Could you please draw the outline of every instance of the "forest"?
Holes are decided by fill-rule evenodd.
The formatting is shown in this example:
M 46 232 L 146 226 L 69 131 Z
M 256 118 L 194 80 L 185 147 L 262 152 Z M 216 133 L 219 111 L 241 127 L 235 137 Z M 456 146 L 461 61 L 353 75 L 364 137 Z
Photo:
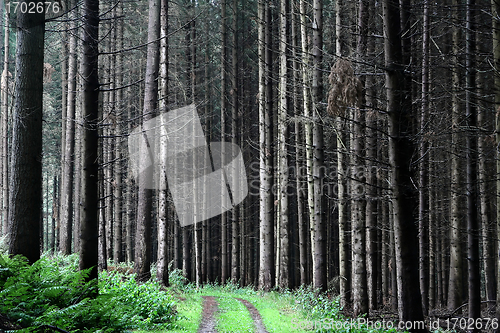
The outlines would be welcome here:
M 497 331 L 500 314 L 500 124 L 500 0 L 247 0 L 55 0 L 51 1 L 5 0 L 1 5 L 0 161 L 0 243 L 6 242 L 4 260 L 0 254 L 0 294 L 7 293 L 14 266 L 26 273 L 62 261 L 81 272 L 72 283 L 89 283 L 90 298 L 118 283 L 106 274 L 126 264 L 137 283 L 167 289 L 173 278 L 196 289 L 216 285 L 299 296 L 304 288 L 336 305 L 346 317 L 383 318 L 385 314 L 404 323 L 436 319 L 444 330 L 452 319 L 466 322 L 453 328 L 459 331 Z M 424 332 L 431 328 L 405 328 L 412 332 Z

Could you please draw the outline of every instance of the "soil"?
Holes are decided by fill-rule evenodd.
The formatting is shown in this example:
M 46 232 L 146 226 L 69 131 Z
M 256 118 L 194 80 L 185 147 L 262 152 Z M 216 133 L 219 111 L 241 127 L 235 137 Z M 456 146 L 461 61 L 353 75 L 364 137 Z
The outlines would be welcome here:
M 258 333 L 268 333 L 268 331 L 266 330 L 262 320 L 262 318 L 259 312 L 255 307 L 255 306 L 246 300 L 240 298 L 236 298 L 245 305 L 249 312 L 254 322 L 255 332 Z
M 218 305 L 217 301 L 216 301 L 215 297 L 211 296 L 203 296 L 204 301 L 203 304 L 203 308 L 202 317 L 200 325 L 198 329 L 198 333 L 217 333 L 216 327 L 217 323 L 214 316 L 216 311 L 217 311 Z

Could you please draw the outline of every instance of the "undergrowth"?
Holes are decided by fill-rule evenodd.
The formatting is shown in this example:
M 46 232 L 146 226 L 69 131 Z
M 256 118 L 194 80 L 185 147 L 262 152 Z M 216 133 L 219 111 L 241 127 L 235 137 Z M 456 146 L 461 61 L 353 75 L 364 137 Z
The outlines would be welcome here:
M 160 290 L 159 284 L 153 281 L 137 285 L 133 275 L 103 272 L 99 275 L 99 294 L 95 298 L 91 296 L 95 283 L 85 281 L 90 271 L 78 271 L 78 255 L 50 257 L 46 255 L 32 265 L 28 264 L 27 260 L 19 256 L 9 258 L 0 254 L 0 313 L 21 325 L 25 331 L 41 331 L 49 325 L 73 332 L 119 332 L 132 329 L 168 329 L 177 318 L 174 306 L 174 300 L 171 295 Z

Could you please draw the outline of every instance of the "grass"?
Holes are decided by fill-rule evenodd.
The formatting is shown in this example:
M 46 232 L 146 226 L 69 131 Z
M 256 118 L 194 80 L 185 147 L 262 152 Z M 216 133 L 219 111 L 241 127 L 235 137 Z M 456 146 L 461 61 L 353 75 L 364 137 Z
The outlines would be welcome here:
M 279 292 L 275 291 L 265 292 L 255 291 L 252 287 L 240 288 L 232 284 L 222 286 L 215 284 L 209 284 L 197 289 L 191 284 L 174 286 L 169 289 L 177 295 L 178 305 L 177 311 L 182 319 L 178 321 L 176 330 L 163 332 L 196 332 L 200 322 L 203 302 L 202 296 L 215 296 L 218 302 L 218 310 L 216 314 L 217 326 L 218 331 L 227 333 L 234 332 L 253 332 L 253 322 L 245 306 L 237 298 L 245 299 L 254 305 L 260 314 L 267 331 L 271 333 L 280 333 L 295 332 L 299 333 L 314 332 L 355 332 L 359 333 L 396 332 L 396 330 L 377 330 L 366 327 L 354 327 L 338 330 L 331 324 L 348 322 L 350 320 L 342 316 L 337 299 L 331 300 L 322 295 L 318 296 L 308 288 L 304 288 L 291 292 Z
M 234 333 L 238 332 L 245 333 L 253 333 L 253 322 L 251 317 L 245 306 L 241 302 L 230 296 L 226 297 L 218 297 L 217 323 L 218 321 L 217 330 L 222 333 Z
M 216 319 L 218 323 L 217 329 L 221 332 L 229 333 L 234 332 L 253 332 L 253 322 L 247 308 L 235 298 L 245 299 L 253 304 L 258 309 L 266 328 L 270 333 L 293 332 L 301 333 L 310 332 L 297 327 L 297 322 L 308 322 L 307 317 L 304 312 L 294 306 L 294 301 L 290 294 L 281 294 L 277 292 L 262 293 L 256 291 L 249 287 L 245 288 L 240 288 L 230 284 L 223 286 L 209 284 L 197 289 L 191 285 L 185 286 L 177 296 L 178 302 L 177 312 L 182 319 L 176 323 L 178 328 L 172 332 L 196 332 L 201 319 L 202 306 L 203 302 L 202 296 L 215 296 L 218 302 L 218 310 L 216 314 Z
M 196 332 L 200 323 L 201 319 L 203 299 L 200 295 L 189 293 L 184 293 L 181 297 L 177 298 L 177 305 L 176 309 L 179 315 L 179 320 L 176 321 L 174 325 L 175 329 L 167 331 L 170 332 L 180 333 L 183 332 Z

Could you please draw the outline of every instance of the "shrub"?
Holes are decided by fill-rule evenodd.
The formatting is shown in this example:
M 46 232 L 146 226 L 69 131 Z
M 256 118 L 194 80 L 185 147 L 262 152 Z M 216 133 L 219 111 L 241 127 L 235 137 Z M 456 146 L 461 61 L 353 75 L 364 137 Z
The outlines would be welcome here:
M 50 325 L 74 332 L 118 332 L 127 329 L 138 329 L 167 328 L 176 318 L 173 297 L 160 290 L 160 286 L 153 281 L 138 285 L 132 275 L 126 275 L 115 272 L 111 273 L 105 272 L 101 273 L 99 279 L 99 294 L 94 299 L 90 297 L 92 289 L 95 288 L 95 282 L 85 282 L 90 270 L 78 271 L 78 255 L 49 257 L 45 256 L 31 266 L 24 257 L 5 258 L 0 256 L 0 312 L 31 331 Z

